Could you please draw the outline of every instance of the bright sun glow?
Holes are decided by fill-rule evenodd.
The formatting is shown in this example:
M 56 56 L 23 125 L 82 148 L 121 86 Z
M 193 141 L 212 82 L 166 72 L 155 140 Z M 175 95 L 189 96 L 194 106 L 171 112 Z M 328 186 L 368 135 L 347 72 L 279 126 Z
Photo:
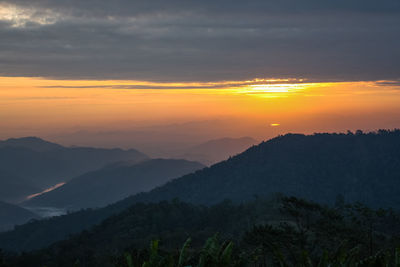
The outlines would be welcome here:
M 255 95 L 259 97 L 268 98 L 287 97 L 295 93 L 303 92 L 307 89 L 318 86 L 318 83 L 282 83 L 276 82 L 278 83 L 271 83 L 253 84 L 243 87 L 238 90 L 239 93 L 250 95 Z
M 274 93 L 285 93 L 294 92 L 299 90 L 303 90 L 305 87 L 304 85 L 292 84 L 259 84 L 257 85 L 253 85 L 249 86 L 249 91 L 252 92 Z
M 290 84 L 289 82 L 277 81 L 273 83 L 269 82 L 244 85 L 236 89 L 235 93 L 264 98 L 283 98 L 299 96 L 323 96 L 330 93 L 329 92 L 328 88 L 335 88 L 339 94 L 343 93 L 348 94 L 347 88 L 351 87 L 363 86 L 365 90 L 357 90 L 353 92 L 354 94 L 365 93 L 369 93 L 373 92 L 365 89 L 372 88 L 377 86 L 377 82 L 314 82 L 316 83 L 304 82 L 302 79 L 298 80 L 293 79 Z

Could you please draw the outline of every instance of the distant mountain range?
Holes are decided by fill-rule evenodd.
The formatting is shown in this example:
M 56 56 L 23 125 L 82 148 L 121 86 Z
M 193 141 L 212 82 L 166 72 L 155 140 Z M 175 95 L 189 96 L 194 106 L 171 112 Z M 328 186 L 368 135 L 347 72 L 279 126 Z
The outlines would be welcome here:
M 89 171 L 93 171 L 108 164 L 119 161 L 124 161 L 139 162 L 148 158 L 145 154 L 133 149 L 128 150 L 116 149 L 107 149 L 80 147 L 64 147 L 60 145 L 48 142 L 38 138 L 32 137 L 12 139 L 0 142 L 0 169 L 9 174 L 20 177 L 25 180 L 28 186 L 38 188 L 40 191 L 61 182 L 65 182 L 77 176 Z M 0 181 L 9 180 L 4 175 L 0 173 Z M 10 187 L 10 193 L 15 191 Z M 19 196 L 17 190 L 15 195 Z
M 32 219 L 37 219 L 40 217 L 35 214 L 27 210 L 17 206 L 3 202 L 0 201 L 0 232 L 12 229 L 14 225 L 18 224 L 22 224 L 27 222 Z
M 228 199 L 238 202 L 246 201 L 258 196 L 269 195 L 276 192 L 302 197 L 323 203 L 332 204 L 338 199 L 348 202 L 360 201 L 372 207 L 390 207 L 400 210 L 400 130 L 363 134 L 361 132 L 345 134 L 317 134 L 308 136 L 299 134 L 291 134 L 280 136 L 258 145 L 226 161 L 176 179 L 147 193 L 142 193 L 125 199 L 107 207 L 96 210 L 83 211 L 25 225 L 12 232 L 0 234 L 0 247 L 11 247 L 15 249 L 31 249 L 45 246 L 57 240 L 63 239 L 69 234 L 79 232 L 113 214 L 118 213 L 138 202 L 155 202 L 177 198 L 187 202 L 198 204 L 212 204 Z M 35 241 L 26 242 L 32 235 L 36 237 Z
M 24 206 L 37 207 L 37 206 L 62 208 L 69 210 L 78 210 L 82 208 L 92 208 L 105 206 L 134 194 L 148 191 L 156 187 L 164 184 L 170 180 L 206 167 L 200 163 L 183 160 L 154 159 L 135 164 L 122 162 L 113 164 L 102 169 L 84 174 L 71 180 L 62 186 L 52 191 L 47 192 L 21 204 Z
M 135 126 L 131 123 L 127 122 L 127 128 L 124 130 L 106 130 L 100 131 L 84 130 L 71 133 L 59 134 L 48 136 L 49 139 L 62 144 L 110 148 L 118 147 L 123 148 L 134 148 L 143 152 L 151 158 L 168 158 L 182 155 L 188 149 L 211 140 L 224 137 L 238 137 L 247 136 L 248 133 L 255 133 L 258 137 L 272 134 L 266 131 L 266 125 L 262 122 L 258 122 L 236 118 L 221 118 L 216 120 L 205 120 L 180 123 L 167 123 L 147 125 L 139 125 Z M 237 151 L 238 154 L 243 151 Z
M 243 137 L 241 138 L 224 138 L 212 140 L 186 149 L 184 153 L 178 155 L 179 158 L 183 158 L 189 160 L 197 161 L 207 165 L 211 165 L 218 162 L 225 160 L 232 156 L 234 156 L 244 151 L 250 147 L 259 143 L 258 141 L 250 137 Z
M 43 152 L 48 151 L 65 148 L 63 146 L 43 140 L 37 137 L 25 137 L 21 138 L 12 138 L 2 141 L 0 141 L 0 148 L 7 147 L 15 147 L 31 149 L 32 151 Z

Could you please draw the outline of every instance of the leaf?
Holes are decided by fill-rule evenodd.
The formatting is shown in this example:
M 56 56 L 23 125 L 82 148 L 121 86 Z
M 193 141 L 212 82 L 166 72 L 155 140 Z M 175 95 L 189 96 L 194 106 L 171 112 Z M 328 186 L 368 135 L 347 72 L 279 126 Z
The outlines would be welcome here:
M 231 264 L 232 260 L 233 242 L 229 242 L 228 244 L 223 251 L 221 257 L 221 261 L 228 266 Z
M 184 264 L 187 258 L 187 251 L 189 247 L 191 242 L 191 238 L 189 237 L 185 242 L 180 252 L 179 260 L 178 263 L 178 267 L 184 267 L 183 263 Z
M 126 259 L 128 267 L 134 267 L 132 257 L 132 255 L 128 253 L 126 256 Z

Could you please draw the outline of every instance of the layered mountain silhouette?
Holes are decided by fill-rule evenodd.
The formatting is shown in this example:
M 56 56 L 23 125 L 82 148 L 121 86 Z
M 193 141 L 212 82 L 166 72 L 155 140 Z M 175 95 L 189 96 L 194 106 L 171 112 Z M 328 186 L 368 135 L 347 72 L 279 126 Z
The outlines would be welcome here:
M 27 222 L 32 219 L 38 219 L 39 217 L 35 214 L 27 210 L 17 206 L 4 202 L 0 202 L 0 232 L 12 229 L 13 226 L 17 224 L 22 224 Z
M 225 160 L 242 152 L 254 145 L 259 143 L 258 141 L 250 137 L 243 137 L 239 138 L 224 138 L 212 140 L 206 142 L 186 149 L 184 153 L 180 154 L 178 157 L 186 159 L 200 162 L 204 164 L 209 165 Z
M 78 232 L 93 224 L 99 223 L 102 219 L 119 212 L 138 202 L 155 202 L 177 198 L 186 202 L 209 205 L 228 199 L 237 202 L 247 201 L 257 196 L 269 195 L 278 192 L 291 196 L 296 196 L 322 203 L 333 204 L 338 197 L 346 202 L 360 201 L 372 207 L 390 207 L 400 210 L 400 130 L 390 131 L 381 130 L 375 133 L 362 134 L 362 132 L 343 134 L 316 134 L 312 135 L 290 134 L 277 137 L 253 147 L 242 153 L 223 162 L 176 179 L 147 193 L 138 194 L 101 209 L 81 212 L 25 225 L 12 232 L 0 235 L 0 247 L 6 247 L 31 249 L 46 245 L 64 238 L 69 234 Z M 33 235 L 40 240 L 40 244 L 24 242 Z
M 113 162 L 120 161 L 124 161 L 139 162 L 149 158 L 145 155 L 137 150 L 108 149 L 79 147 L 64 147 L 60 145 L 48 142 L 38 138 L 32 137 L 27 138 L 11 139 L 0 142 L 0 168 L 6 172 L 23 178 L 34 186 L 42 190 L 61 182 L 65 182 L 73 178 L 86 172 L 95 170 Z M 4 180 L 8 177 L 0 176 L 0 180 Z
M 24 206 L 38 206 L 62 208 L 70 210 L 77 210 L 83 208 L 87 208 L 102 207 L 140 192 L 145 192 L 164 184 L 170 180 L 203 168 L 205 166 L 199 163 L 183 160 L 161 159 L 154 159 L 135 164 L 124 162 L 116 163 L 96 171 L 90 172 L 75 178 L 55 190 L 43 194 L 23 203 Z

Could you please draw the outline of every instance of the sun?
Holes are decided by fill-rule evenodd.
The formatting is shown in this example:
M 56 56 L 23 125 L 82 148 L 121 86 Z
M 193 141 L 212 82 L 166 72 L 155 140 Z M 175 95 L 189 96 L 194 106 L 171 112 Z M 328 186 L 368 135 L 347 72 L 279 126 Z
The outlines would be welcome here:
M 285 97 L 301 92 L 312 86 L 312 84 L 306 83 L 263 83 L 261 84 L 252 84 L 241 88 L 240 93 L 262 97 L 268 98 Z

